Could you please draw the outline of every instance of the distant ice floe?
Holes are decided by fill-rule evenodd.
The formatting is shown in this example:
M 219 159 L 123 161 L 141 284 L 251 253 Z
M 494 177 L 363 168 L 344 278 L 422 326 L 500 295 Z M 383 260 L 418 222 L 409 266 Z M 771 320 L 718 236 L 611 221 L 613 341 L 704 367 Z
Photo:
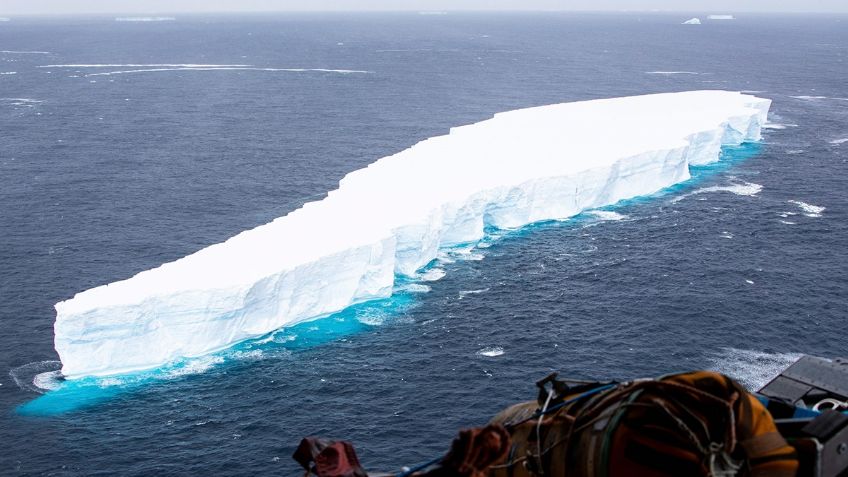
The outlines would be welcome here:
M 734 16 L 730 14 L 712 14 L 707 16 L 708 21 L 709 20 L 735 20 Z
M 85 74 L 86 77 L 97 76 L 106 76 L 126 74 L 177 71 L 255 71 L 278 72 L 293 72 L 297 73 L 312 72 L 347 74 L 370 74 L 374 72 L 362 70 L 314 68 L 284 68 L 258 67 L 250 65 L 237 65 L 193 64 L 56 64 L 37 66 L 41 68 L 75 68 L 79 69 L 92 68 L 135 68 L 135 69 L 98 72 Z
M 500 356 L 504 354 L 504 349 L 501 347 L 487 347 L 480 350 L 476 353 L 478 356 L 489 357 L 495 357 Z
M 11 21 L 11 19 L 7 17 L 0 17 L 0 22 L 7 22 Z
M 811 95 L 798 95 L 796 96 L 788 96 L 791 98 L 802 100 L 814 101 L 817 100 L 831 100 L 844 101 L 848 101 L 848 98 L 840 97 L 817 96 Z
M 732 377 L 750 391 L 758 390 L 803 355 L 798 353 L 770 353 L 732 348 L 722 348 L 712 360 L 712 369 Z
M 805 150 L 801 149 L 793 149 L 785 151 L 787 154 L 794 155 L 802 154 L 802 153 L 806 152 Z
M 789 200 L 788 202 L 796 205 L 803 211 L 805 216 L 814 218 L 821 217 L 822 212 L 827 209 L 825 207 L 812 205 L 801 201 L 793 200 Z
M 51 54 L 51 52 L 45 51 L 28 51 L 6 50 L 0 50 L 0 53 L 7 54 Z
M 179 259 L 121 281 L 90 289 L 56 304 L 55 343 L 66 379 L 120 374 L 159 367 L 191 357 L 206 355 L 283 328 L 341 311 L 353 305 L 392 296 L 405 281 L 425 284 L 442 278 L 447 271 L 438 266 L 441 254 L 471 243 L 480 248 L 500 231 L 513 230 L 542 221 L 563 220 L 628 199 L 653 193 L 691 178 L 690 167 L 719 161 L 721 148 L 759 140 L 771 101 L 730 91 L 709 90 L 615 98 L 549 105 L 499 113 L 487 120 L 452 128 L 448 134 L 433 137 L 346 175 L 328 195 L 273 221 Z M 744 183 L 702 190 L 698 193 L 721 190 L 752 196 L 762 186 Z M 615 131 L 616 141 L 608 141 L 610 131 Z M 387 317 L 374 314 L 375 323 Z
M 841 139 L 836 139 L 828 142 L 831 144 L 834 145 L 840 145 L 844 143 L 848 142 L 848 138 L 839 138 Z
M 720 192 L 728 192 L 736 195 L 745 196 L 755 196 L 762 191 L 763 186 L 759 184 L 746 182 L 720 186 L 712 186 L 699 189 L 694 191 L 674 198 L 671 202 L 674 203 L 678 202 L 688 197 L 700 194 Z
M 0 103 L 4 103 L 12 106 L 16 106 L 33 107 L 43 102 L 42 100 L 38 100 L 25 98 L 0 98 Z
M 701 24 L 701 20 L 699 18 L 695 17 L 693 18 L 692 18 L 683 22 L 682 23 L 682 24 L 687 25 L 699 25 Z
M 116 17 L 115 20 L 117 22 L 163 22 L 174 21 L 177 19 L 175 17 L 165 16 L 142 16 L 140 17 Z
M 203 64 L 181 63 L 151 63 L 147 64 L 135 63 L 104 63 L 102 64 L 53 64 L 36 66 L 39 68 L 74 68 L 78 69 L 87 68 L 111 68 L 148 67 L 201 68 L 230 67 L 247 67 L 252 65 L 240 64 Z
M 248 67 L 225 67 L 203 68 L 192 67 L 194 68 L 162 68 L 144 69 L 126 70 L 86 74 L 85 76 L 107 76 L 124 74 L 176 71 L 225 71 L 229 70 L 240 71 L 254 71 L 277 72 L 294 72 L 298 73 L 307 72 L 317 72 L 347 74 L 368 74 L 372 73 L 371 71 L 359 70 L 335 69 L 311 68 L 270 68 Z

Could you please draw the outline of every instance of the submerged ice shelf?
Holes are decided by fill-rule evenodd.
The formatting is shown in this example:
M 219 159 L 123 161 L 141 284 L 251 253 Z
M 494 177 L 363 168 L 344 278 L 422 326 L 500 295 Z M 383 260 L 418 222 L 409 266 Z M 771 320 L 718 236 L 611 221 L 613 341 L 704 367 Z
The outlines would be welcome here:
M 411 276 L 436 257 L 440 248 L 480 241 L 486 227 L 517 228 L 537 221 L 568 218 L 586 210 L 654 192 L 689 178 L 689 166 L 717 161 L 721 146 L 759 140 L 771 100 L 728 91 L 693 91 L 558 104 L 499 113 L 487 120 L 451 129 L 448 135 L 434 137 L 347 175 L 325 199 L 309 203 L 283 217 L 129 279 L 83 291 L 71 299 L 56 304 L 55 344 L 66 378 L 114 374 L 160 366 L 177 359 L 206 354 L 289 325 L 327 315 L 357 303 L 392 295 L 396 276 Z

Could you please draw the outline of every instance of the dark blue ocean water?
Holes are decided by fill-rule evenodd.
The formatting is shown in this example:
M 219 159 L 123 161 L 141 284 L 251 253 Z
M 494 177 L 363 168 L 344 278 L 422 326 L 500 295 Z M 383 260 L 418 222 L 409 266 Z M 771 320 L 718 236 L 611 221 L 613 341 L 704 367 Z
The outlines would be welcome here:
M 462 14 L 305 15 L 184 17 L 168 23 L 125 23 L 106 18 L 15 19 L 0 24 L 0 218 L 0 474 L 5 475 L 299 475 L 289 456 L 302 436 L 316 434 L 353 440 L 367 468 L 393 470 L 443 453 L 458 427 L 481 424 L 506 404 L 534 397 L 533 381 L 556 369 L 576 377 L 628 378 L 703 367 L 726 371 L 754 387 L 801 353 L 845 356 L 848 252 L 848 17 L 743 15 L 738 20 L 681 26 L 690 15 Z M 481 248 L 438 263 L 447 275 L 422 291 L 367 305 L 214 355 L 145 374 L 77 384 L 44 394 L 32 382 L 45 384 L 57 358 L 52 345 L 53 304 L 90 287 L 122 279 L 267 222 L 321 196 L 346 173 L 454 126 L 481 120 L 498 111 L 572 100 L 705 88 L 751 90 L 774 101 L 763 143 L 726 151 L 720 164 L 696 170 L 694 180 L 665 192 L 562 223 L 548 223 L 493 237 Z M 238 70 L 186 71 L 146 64 L 203 64 L 366 71 L 361 73 Z M 53 66 L 73 64 L 118 65 L 85 68 Z

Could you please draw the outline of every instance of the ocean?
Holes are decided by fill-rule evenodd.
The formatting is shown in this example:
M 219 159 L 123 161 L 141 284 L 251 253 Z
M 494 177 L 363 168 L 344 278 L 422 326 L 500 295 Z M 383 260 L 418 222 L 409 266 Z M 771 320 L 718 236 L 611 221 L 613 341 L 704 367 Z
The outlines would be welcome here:
M 846 356 L 845 321 L 848 304 L 848 82 L 848 16 L 738 15 L 737 19 L 681 26 L 692 14 L 360 14 L 190 16 L 129 22 L 107 17 L 14 18 L 0 24 L 0 419 L 0 475 L 301 475 L 290 456 L 302 436 L 317 435 L 352 440 L 367 469 L 392 471 L 442 454 L 459 428 L 480 425 L 507 404 L 535 398 L 534 381 L 553 371 L 576 378 L 625 379 L 702 368 L 721 370 L 755 389 L 800 355 Z M 693 179 L 676 187 L 560 222 L 540 223 L 511 232 L 495 231 L 476 248 L 450 251 L 427 271 L 431 281 L 409 287 L 392 299 L 369 303 L 208 356 L 186 360 L 155 371 L 58 386 L 53 338 L 54 304 L 88 288 L 126 278 L 277 218 L 330 191 L 346 173 L 456 126 L 486 119 L 496 112 L 567 101 L 696 89 L 744 90 L 773 100 L 769 124 L 760 143 L 725 149 L 718 164 L 693 169 Z

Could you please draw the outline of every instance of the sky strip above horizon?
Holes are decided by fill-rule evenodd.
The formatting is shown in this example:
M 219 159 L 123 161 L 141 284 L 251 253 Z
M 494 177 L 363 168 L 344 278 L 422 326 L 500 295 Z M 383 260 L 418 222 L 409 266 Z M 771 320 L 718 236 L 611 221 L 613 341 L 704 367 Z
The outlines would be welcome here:
M 62 14 L 111 14 L 186 13 L 296 11 L 422 11 L 433 10 L 456 11 L 525 11 L 532 10 L 555 11 L 656 11 L 713 13 L 731 12 L 848 13 L 848 2 L 840 0 L 690 0 L 684 3 L 672 0 L 430 0 L 359 0 L 154 0 L 132 1 L 106 0 L 4 0 L 0 6 L 0 15 Z

